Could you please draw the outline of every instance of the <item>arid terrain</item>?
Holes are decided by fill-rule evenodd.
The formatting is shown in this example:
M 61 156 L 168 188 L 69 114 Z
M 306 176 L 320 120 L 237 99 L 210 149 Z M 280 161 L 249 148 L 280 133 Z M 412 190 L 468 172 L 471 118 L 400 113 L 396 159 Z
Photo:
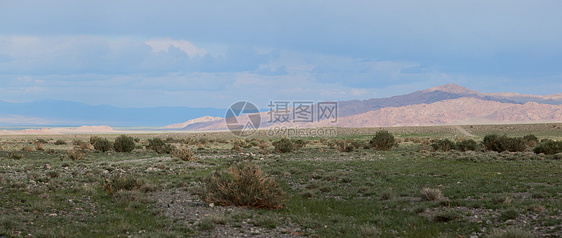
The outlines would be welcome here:
M 136 134 L 121 136 L 117 134 L 95 134 L 5 135 L 0 138 L 0 237 L 75 237 L 81 236 L 144 237 L 368 237 L 558 237 L 562 235 L 561 154 L 535 153 L 537 148 L 562 138 L 562 124 L 551 124 L 444 126 L 372 128 L 336 128 L 336 134 L 329 137 L 304 137 L 268 136 L 268 131 L 264 130 L 249 138 L 238 138 L 227 132 Z M 255 205 L 229 205 L 230 197 L 215 190 L 220 174 L 237 172 L 248 177 L 246 186 L 255 186 L 252 193 L 243 193 L 235 189 L 227 190 L 238 197 L 255 196 L 270 203 L 247 203 Z M 491 151 L 484 142 L 491 134 L 506 135 L 506 141 L 528 141 L 510 151 Z M 381 131 L 389 131 L 396 141 L 389 150 L 380 149 L 376 139 Z M 226 176 L 230 188 L 236 188 L 236 179 Z M 251 181 L 253 175 L 262 176 Z

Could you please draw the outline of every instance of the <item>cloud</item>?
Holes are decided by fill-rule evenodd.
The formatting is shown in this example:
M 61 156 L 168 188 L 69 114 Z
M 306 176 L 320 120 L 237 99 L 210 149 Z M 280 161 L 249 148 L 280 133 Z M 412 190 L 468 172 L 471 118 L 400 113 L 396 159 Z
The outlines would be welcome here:
M 151 47 L 153 52 L 157 52 L 161 51 L 168 52 L 168 49 L 172 46 L 177 48 L 183 51 L 187 54 L 192 58 L 196 56 L 203 57 L 208 53 L 206 49 L 199 48 L 192 43 L 184 40 L 157 39 L 152 39 L 144 42 Z

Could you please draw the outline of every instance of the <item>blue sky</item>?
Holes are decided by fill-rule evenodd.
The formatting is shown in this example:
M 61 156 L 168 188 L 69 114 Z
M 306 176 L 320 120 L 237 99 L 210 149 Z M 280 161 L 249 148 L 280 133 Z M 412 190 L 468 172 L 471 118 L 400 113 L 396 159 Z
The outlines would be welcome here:
M 526 1 L 508 0 L 486 1 L 291 1 L 70 1 L 18 1 L 0 0 L 0 100 L 18 102 L 49 99 L 75 101 L 93 105 L 106 104 L 123 107 L 181 106 L 225 108 L 237 100 L 249 100 L 264 107 L 269 100 L 348 100 L 399 95 L 448 83 L 455 83 L 483 92 L 512 92 L 544 95 L 562 92 L 562 1 Z

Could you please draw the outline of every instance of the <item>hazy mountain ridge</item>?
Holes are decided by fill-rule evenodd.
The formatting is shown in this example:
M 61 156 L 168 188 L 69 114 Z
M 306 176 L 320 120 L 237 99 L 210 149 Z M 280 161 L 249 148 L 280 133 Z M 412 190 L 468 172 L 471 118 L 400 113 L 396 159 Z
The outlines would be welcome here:
M 93 125 L 125 126 L 128 127 L 159 127 L 186 120 L 206 116 L 224 116 L 224 109 L 208 108 L 168 107 L 128 108 L 122 108 L 106 105 L 100 105 L 94 106 L 76 102 L 53 100 L 40 101 L 25 103 L 13 103 L 0 101 L 0 123 L 3 125 L 59 125 L 70 126 Z
M 458 124 L 483 124 L 506 123 L 555 122 L 562 122 L 562 105 L 555 99 L 560 95 L 539 96 L 502 93 L 482 93 L 454 84 L 447 84 L 441 86 L 411 93 L 387 98 L 377 98 L 360 101 L 358 100 L 338 102 L 338 119 L 337 124 L 325 121 L 310 123 L 290 123 L 276 124 L 276 126 L 299 127 L 303 128 L 335 126 L 340 127 L 372 127 L 395 126 L 412 126 Z M 191 124 L 183 129 L 187 130 L 226 130 L 224 119 L 212 122 L 206 122 Z M 268 117 L 267 112 L 261 112 L 262 122 L 260 128 L 266 128 L 273 125 L 266 122 Z M 551 100 L 551 104 L 543 104 L 533 101 L 525 101 L 528 99 L 535 99 L 539 101 Z

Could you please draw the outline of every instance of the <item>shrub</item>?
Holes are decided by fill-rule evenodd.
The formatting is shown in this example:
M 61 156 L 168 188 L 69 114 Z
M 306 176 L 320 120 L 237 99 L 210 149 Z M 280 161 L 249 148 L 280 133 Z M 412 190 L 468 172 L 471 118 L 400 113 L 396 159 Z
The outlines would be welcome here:
M 423 200 L 430 201 L 435 201 L 439 200 L 443 198 L 442 193 L 439 189 L 435 189 L 425 188 L 421 190 L 421 197 Z
M 42 138 L 40 138 L 36 140 L 36 143 L 39 144 L 47 144 L 48 142 L 48 141 Z
M 174 148 L 172 151 L 171 156 L 172 154 L 172 158 L 178 158 L 184 161 L 192 161 L 196 160 L 196 158 L 193 153 L 189 148 Z
M 80 160 L 84 159 L 85 155 L 85 153 L 79 150 L 71 150 L 67 152 L 67 157 L 72 160 Z
M 113 176 L 109 179 L 106 179 L 103 183 L 103 187 L 109 194 L 113 195 L 117 192 L 123 190 L 135 190 L 141 188 L 145 183 L 144 181 L 140 179 L 136 179 L 131 176 L 123 175 L 124 174 L 120 174 L 118 175 Z
M 21 154 L 15 152 L 11 152 L 9 155 L 9 158 L 12 159 L 18 160 L 23 159 L 24 156 Z
M 57 145 L 66 145 L 67 144 L 66 141 L 62 140 L 63 139 L 59 139 L 57 140 L 56 140 L 54 144 Z
M 503 220 L 506 220 L 515 219 L 519 216 L 520 212 L 518 209 L 511 207 L 501 210 L 501 214 L 500 218 Z
M 43 145 L 42 143 L 37 143 L 35 147 L 37 151 L 43 151 L 44 150 Z
M 486 237 L 488 238 L 531 238 L 535 237 L 534 235 L 526 231 L 521 230 L 514 228 L 508 228 L 508 229 L 504 231 L 498 230 L 494 230 L 491 234 Z
M 24 146 L 21 150 L 25 152 L 29 152 L 33 151 L 33 148 L 29 146 Z
M 73 145 L 78 145 L 78 146 L 83 143 L 83 141 L 79 139 L 74 139 L 73 141 Z
M 337 145 L 338 149 L 338 151 L 343 152 L 352 152 L 354 150 L 354 146 L 349 142 L 345 140 L 341 139 L 343 140 L 338 140 L 334 143 Z
M 104 152 L 109 151 L 113 148 L 113 144 L 108 139 L 95 136 L 91 136 L 90 140 L 94 147 L 94 149 Z
M 525 151 L 526 147 L 526 143 L 523 139 L 518 137 L 516 138 L 507 137 L 507 135 L 498 136 L 497 134 L 491 134 L 485 136 L 482 143 L 483 147 L 487 150 L 491 151 L 504 152 L 502 151 L 518 152 Z
M 433 218 L 434 221 L 439 222 L 448 222 L 459 218 L 459 213 L 451 209 L 450 209 L 436 213 L 434 217 Z
M 395 147 L 396 141 L 393 135 L 389 132 L 385 130 L 381 130 L 383 131 L 378 131 L 375 135 L 370 141 L 370 143 L 375 150 L 381 150 L 386 151 L 391 150 L 394 145 Z
M 431 147 L 436 151 L 444 151 L 457 150 L 458 148 L 455 142 L 452 141 L 448 139 L 444 139 L 440 140 L 435 143 L 431 144 Z
M 159 138 L 155 138 L 153 139 L 148 139 L 149 143 L 148 148 L 154 151 L 159 154 L 170 154 L 172 151 L 173 147 L 169 144 L 166 143 L 166 142 Z
M 479 150 L 479 146 L 477 142 L 472 139 L 466 139 L 456 143 L 458 150 L 463 151 L 475 151 Z
M 283 138 L 279 140 L 272 143 L 276 150 L 277 151 L 282 153 L 286 153 L 290 152 L 295 148 L 294 144 L 292 140 L 285 138 Z
M 301 139 L 296 139 L 298 140 L 293 140 L 294 147 L 297 148 L 304 148 L 307 144 L 307 142 Z
M 539 140 L 535 135 L 531 134 L 524 136 L 523 139 L 528 147 L 534 147 L 538 144 Z
M 115 139 L 114 146 L 114 150 L 117 152 L 132 152 L 135 147 L 135 143 L 133 138 L 129 136 L 125 135 L 121 135 Z
M 553 155 L 562 152 L 562 141 L 557 141 L 549 140 L 549 141 L 538 144 L 534 149 L 533 152 L 539 154 L 539 153 L 543 153 L 549 155 Z
M 243 161 L 228 168 L 227 172 L 221 171 L 217 171 L 211 174 L 207 181 L 206 194 L 205 201 L 209 203 L 214 203 L 226 206 L 230 205 L 245 206 L 260 208 L 276 209 L 281 208 L 286 199 L 284 197 L 285 193 L 277 182 L 273 179 L 264 174 L 262 170 L 255 164 L 249 161 Z

